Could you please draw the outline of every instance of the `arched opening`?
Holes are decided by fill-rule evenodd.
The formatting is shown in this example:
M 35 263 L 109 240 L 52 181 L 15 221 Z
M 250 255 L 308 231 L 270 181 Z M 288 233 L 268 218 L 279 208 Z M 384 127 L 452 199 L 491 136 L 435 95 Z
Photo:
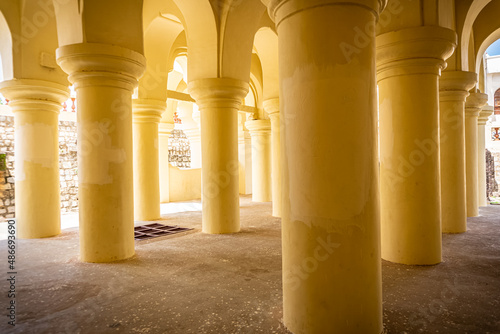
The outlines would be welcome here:
M 464 26 L 462 31 L 460 43 L 461 49 L 461 67 L 464 72 L 469 70 L 468 54 L 470 38 L 474 22 L 482 10 L 491 0 L 474 0 L 470 6 L 465 19 Z

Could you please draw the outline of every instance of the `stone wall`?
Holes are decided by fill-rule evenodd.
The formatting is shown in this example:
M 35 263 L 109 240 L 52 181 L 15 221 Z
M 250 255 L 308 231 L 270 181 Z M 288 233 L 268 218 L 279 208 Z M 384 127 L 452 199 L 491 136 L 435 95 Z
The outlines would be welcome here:
M 77 161 L 76 122 L 72 121 L 59 121 L 59 143 L 60 165 L 61 203 L 61 212 L 65 212 L 78 211 L 78 190 Z M 14 122 L 12 116 L 8 116 L 0 115 L 0 154 L 5 154 L 5 159 L 6 169 L 0 177 L 0 190 L 3 190 L 3 199 L 0 195 L 0 218 L 9 218 L 14 217 L 15 206 L 14 187 L 15 172 L 14 167 Z
M 497 196 L 498 190 L 498 183 L 495 176 L 495 171 L 497 164 L 495 163 L 493 154 L 487 148 L 486 151 L 486 174 L 487 190 L 487 194 L 488 198 L 492 196 Z
M 59 143 L 60 165 L 61 206 L 61 212 L 71 212 L 78 211 L 78 187 L 77 164 L 77 133 L 76 122 L 68 121 L 59 121 Z
M 15 207 L 14 186 L 15 188 L 14 177 L 14 128 L 13 117 L 4 116 L 0 115 L 0 167 L 2 175 L 0 175 L 0 189 L 2 192 L 2 196 L 0 196 L 0 218 L 10 218 L 14 217 Z
M 493 156 L 494 160 L 495 177 L 496 181 L 500 189 L 500 152 L 491 152 Z M 496 197 L 500 196 L 500 193 L 498 192 L 494 193 L 493 192 L 493 196 L 497 196 Z

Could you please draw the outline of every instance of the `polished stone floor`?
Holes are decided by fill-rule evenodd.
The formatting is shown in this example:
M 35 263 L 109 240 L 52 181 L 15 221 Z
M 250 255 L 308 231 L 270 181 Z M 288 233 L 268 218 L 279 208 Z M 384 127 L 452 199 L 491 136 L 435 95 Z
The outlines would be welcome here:
M 194 211 L 165 214 L 163 223 L 196 228 L 193 232 L 145 241 L 136 241 L 136 256 L 130 260 L 109 264 L 91 264 L 78 262 L 78 228 L 65 229 L 58 237 L 35 240 L 19 240 L 17 250 L 16 301 L 17 323 L 15 327 L 7 326 L 7 316 L 0 316 L 0 333 L 90 333 L 287 333 L 282 323 L 280 219 L 271 217 L 271 203 L 252 203 L 250 197 L 241 197 L 241 233 L 230 235 L 207 235 L 201 233 L 201 211 Z M 481 216 L 469 219 L 469 231 L 462 235 L 443 235 L 443 263 L 432 267 L 398 265 L 383 261 L 384 323 L 386 333 L 500 333 L 500 205 L 480 209 Z M 7 252 L 6 240 L 0 240 L 0 269 L 6 276 Z M 6 315 L 8 282 L 2 278 L 1 285 L 0 309 Z M 189 205 L 194 210 L 200 205 L 192 201 Z

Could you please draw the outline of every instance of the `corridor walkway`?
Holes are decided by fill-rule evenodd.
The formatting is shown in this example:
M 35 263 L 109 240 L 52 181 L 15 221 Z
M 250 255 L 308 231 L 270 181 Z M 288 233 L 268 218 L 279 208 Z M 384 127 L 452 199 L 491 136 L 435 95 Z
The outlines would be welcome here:
M 65 229 L 59 237 L 18 241 L 17 324 L 14 329 L 7 325 L 5 315 L 0 325 L 0 333 L 151 333 L 288 333 L 281 322 L 282 314 L 280 220 L 271 216 L 271 203 L 252 203 L 250 197 L 245 196 L 240 199 L 242 233 L 227 235 L 209 235 L 201 233 L 201 211 L 194 211 L 163 215 L 163 223 L 195 228 L 195 232 L 147 241 L 136 242 L 136 256 L 129 260 L 109 264 L 93 264 L 78 262 L 78 228 Z M 469 219 L 469 231 L 463 235 L 443 235 L 443 263 L 432 267 L 417 266 L 411 267 L 383 261 L 384 323 L 387 333 L 500 333 L 500 205 L 480 209 L 480 217 Z M 6 240 L 0 242 L 1 270 L 7 272 Z M 7 304 L 6 293 L 1 293 L 0 305 L 4 311 Z M 8 291 L 7 283 L 4 279 L 0 285 L 1 291 Z

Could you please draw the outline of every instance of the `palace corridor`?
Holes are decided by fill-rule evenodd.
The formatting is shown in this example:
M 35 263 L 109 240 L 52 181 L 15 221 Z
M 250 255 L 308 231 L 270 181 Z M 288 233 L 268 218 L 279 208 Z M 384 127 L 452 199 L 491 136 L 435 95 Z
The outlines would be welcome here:
M 7 228 L 7 241 L 0 241 L 0 263 L 3 268 L 0 307 L 0 332 L 39 333 L 268 333 L 289 331 L 294 334 L 500 333 L 500 147 L 500 0 L 0 0 L 0 227 Z M 189 202 L 196 211 L 167 213 L 162 209 Z M 147 240 L 143 224 L 157 227 L 149 232 L 160 238 Z

